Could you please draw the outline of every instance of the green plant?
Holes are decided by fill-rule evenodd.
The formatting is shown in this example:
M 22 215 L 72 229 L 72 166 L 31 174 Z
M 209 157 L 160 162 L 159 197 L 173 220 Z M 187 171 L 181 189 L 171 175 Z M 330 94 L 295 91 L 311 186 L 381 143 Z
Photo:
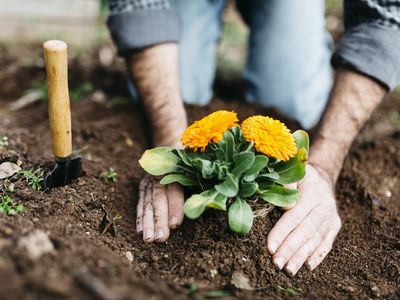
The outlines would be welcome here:
M 92 84 L 88 82 L 86 82 L 75 88 L 71 89 L 70 90 L 70 96 L 71 100 L 76 102 L 81 100 L 93 91 L 94 88 Z
M 108 171 L 104 171 L 100 176 L 100 178 L 104 179 L 108 181 L 116 182 L 118 179 L 118 175 L 114 168 L 109 168 L 109 170 Z
M 0 141 L 0 147 L 7 147 L 9 144 L 9 140 L 7 136 L 1 136 Z
M 33 188 L 34 190 L 39 191 L 41 188 L 42 183 L 44 179 L 43 174 L 44 176 L 44 173 L 42 169 L 39 168 L 34 171 L 31 169 L 18 171 L 20 172 L 16 173 L 26 179 L 27 184 Z
M 277 288 L 284 293 L 290 296 L 302 296 L 302 294 L 291 288 L 285 288 L 278 285 Z
M 9 182 L 6 180 L 3 184 L 4 190 L 9 193 L 13 193 L 14 191 L 14 183 L 10 182 Z
M 199 192 L 194 194 L 186 200 L 184 207 L 185 214 L 188 218 L 193 219 L 199 218 L 208 207 L 224 211 L 228 210 L 228 221 L 230 229 L 239 234 L 248 234 L 253 224 L 253 212 L 250 204 L 260 200 L 282 207 L 288 206 L 298 199 L 300 192 L 296 189 L 285 188 L 285 184 L 297 182 L 304 177 L 309 148 L 309 140 L 306 132 L 301 130 L 294 132 L 292 136 L 284 125 L 278 121 L 267 117 L 258 116 L 249 118 L 238 127 L 235 121 L 223 124 L 224 118 L 233 117 L 223 113 L 216 112 L 195 123 L 185 131 L 181 141 L 187 146 L 184 150 L 167 147 L 160 147 L 145 151 L 139 162 L 143 169 L 150 174 L 157 176 L 165 175 L 159 183 L 168 184 L 175 182 Z M 258 121 L 263 122 L 269 122 L 271 129 L 264 132 Z M 271 155 L 266 155 L 260 151 L 266 152 L 270 151 Z M 251 133 L 256 133 L 252 140 Z M 199 147 L 203 151 L 196 151 Z M 248 119 L 247 126 L 243 127 Z M 205 136 L 209 133 L 210 139 Z
M 389 115 L 389 119 L 391 123 L 392 123 L 396 130 L 400 131 L 400 113 L 396 111 L 392 111 Z
M 0 203 L 0 213 L 4 213 L 10 215 L 15 215 L 24 211 L 24 207 L 23 204 L 14 205 L 11 197 L 7 195 L 4 195 L 0 197 L 1 202 Z

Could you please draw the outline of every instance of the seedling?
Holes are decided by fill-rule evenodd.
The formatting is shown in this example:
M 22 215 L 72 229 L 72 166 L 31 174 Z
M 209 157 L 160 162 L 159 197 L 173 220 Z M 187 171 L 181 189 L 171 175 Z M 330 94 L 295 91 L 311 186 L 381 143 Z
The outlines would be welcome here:
M 9 146 L 9 140 L 7 136 L 1 136 L 0 141 L 0 147 L 4 147 L 2 148 Z
M 10 183 L 12 182 L 5 181 L 3 185 L 5 191 L 9 193 L 13 193 L 14 191 L 14 183 Z
M 108 168 L 110 169 L 108 171 L 104 171 L 100 176 L 100 178 L 104 179 L 108 181 L 115 182 L 118 180 L 118 175 L 116 171 L 112 168 Z
M 23 204 L 14 205 L 11 197 L 7 195 L 5 195 L 0 197 L 1 202 L 0 203 L 0 213 L 4 213 L 10 215 L 15 215 L 24 211 L 24 207 Z
M 186 148 L 182 150 L 169 147 L 160 147 L 145 151 L 139 162 L 143 169 L 150 174 L 156 176 L 164 176 L 159 183 L 166 185 L 175 182 L 192 189 L 193 195 L 186 200 L 184 207 L 185 215 L 191 219 L 199 218 L 208 207 L 228 212 L 228 222 L 231 230 L 240 234 L 247 234 L 251 229 L 254 217 L 251 205 L 260 200 L 276 206 L 285 207 L 290 205 L 299 198 L 299 190 L 285 187 L 285 185 L 299 181 L 304 177 L 309 148 L 309 140 L 306 132 L 300 130 L 291 134 L 284 124 L 279 121 L 268 117 L 258 116 L 249 117 L 238 127 L 236 113 L 225 111 L 217 111 L 188 127 L 181 138 L 181 142 Z
M 79 86 L 70 90 L 70 96 L 72 100 L 76 102 L 81 100 L 91 93 L 93 90 L 93 86 L 91 83 L 87 82 Z
M 41 189 L 41 186 L 44 179 L 43 175 L 44 173 L 42 169 L 39 168 L 34 171 L 31 169 L 18 171 L 20 172 L 16 173 L 26 179 L 27 184 L 35 190 L 38 191 Z
M 290 296 L 302 296 L 302 294 L 291 288 L 285 288 L 278 285 L 279 286 L 277 286 L 279 290 L 286 294 Z
M 400 113 L 396 111 L 394 111 L 390 113 L 389 118 L 389 119 L 395 128 L 396 130 L 400 131 Z
M 218 273 L 218 270 L 217 269 L 214 269 L 210 270 L 210 275 L 212 279 L 215 278 Z

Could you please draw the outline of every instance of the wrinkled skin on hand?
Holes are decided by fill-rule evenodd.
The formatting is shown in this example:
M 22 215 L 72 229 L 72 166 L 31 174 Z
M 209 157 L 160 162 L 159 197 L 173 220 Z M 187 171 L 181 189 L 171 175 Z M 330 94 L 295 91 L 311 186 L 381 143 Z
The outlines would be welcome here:
M 143 241 L 150 243 L 155 241 L 158 242 L 163 242 L 167 240 L 170 234 L 170 229 L 174 229 L 182 223 L 183 219 L 183 213 L 184 195 L 182 187 L 177 184 L 171 184 L 166 186 L 159 183 L 159 179 L 150 175 L 146 175 L 141 181 L 139 185 L 139 198 L 137 206 L 137 211 L 136 228 L 138 233 L 143 235 Z
M 280 269 L 284 269 L 294 276 L 306 262 L 311 271 L 317 267 L 331 250 L 334 240 L 341 227 L 341 221 L 337 211 L 332 185 L 318 173 L 317 169 L 308 164 L 305 178 L 293 187 L 297 187 L 301 192 L 300 198 L 296 204 L 286 210 L 268 235 L 268 250 L 273 256 L 273 262 Z M 144 242 L 163 242 L 167 240 L 170 234 L 170 230 L 179 226 L 183 220 L 183 212 L 184 196 L 182 187 L 177 184 L 173 184 L 166 186 L 159 184 L 159 179 L 147 174 L 140 183 L 139 190 L 139 199 L 137 207 L 137 232 L 143 235 Z
M 298 183 L 297 188 L 301 191 L 301 196 L 297 203 L 286 211 L 278 221 L 270 232 L 267 239 L 269 252 L 273 255 L 273 263 L 280 269 L 284 268 L 290 275 L 295 275 L 306 262 L 311 271 L 317 267 L 331 250 L 334 240 L 338 233 L 341 227 L 341 221 L 338 214 L 332 185 L 312 166 L 308 164 L 306 175 L 304 179 Z

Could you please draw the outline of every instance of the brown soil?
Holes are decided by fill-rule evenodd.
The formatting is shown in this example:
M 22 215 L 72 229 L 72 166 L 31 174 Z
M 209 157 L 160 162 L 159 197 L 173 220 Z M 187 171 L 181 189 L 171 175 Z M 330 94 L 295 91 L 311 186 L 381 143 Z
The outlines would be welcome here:
M 346 161 L 337 186 L 337 196 L 343 227 L 331 253 L 313 273 L 305 269 L 293 278 L 276 270 L 267 251 L 266 236 L 282 212 L 275 210 L 265 219 L 257 218 L 250 236 L 240 237 L 229 232 L 219 213 L 210 212 L 197 221 L 187 221 L 163 244 L 145 244 L 135 232 L 134 216 L 138 182 L 143 175 L 137 161 L 143 151 L 149 146 L 146 120 L 140 107 L 132 104 L 113 101 L 95 101 L 92 94 L 84 100 L 72 104 L 74 147 L 79 150 L 83 159 L 86 175 L 66 187 L 54 189 L 49 192 L 35 192 L 22 181 L 17 181 L 13 198 L 25 205 L 27 211 L 15 217 L 0 214 L 0 299 L 176 299 L 189 297 L 191 285 L 199 288 L 191 297 L 202 298 L 205 291 L 227 291 L 232 297 L 273 299 L 291 297 L 289 288 L 299 293 L 299 298 L 357 299 L 376 298 L 400 299 L 400 144 L 399 135 L 388 121 L 388 113 L 399 108 L 400 98 L 394 95 L 386 99 L 354 144 Z M 35 81 L 44 81 L 44 71 L 35 61 L 25 64 L 3 49 L 0 53 L 0 135 L 7 135 L 11 141 L 7 151 L 0 156 L 0 162 L 21 160 L 23 169 L 40 167 L 49 172 L 53 163 L 48 125 L 46 101 L 41 102 L 14 113 L 7 113 L 6 105 L 20 96 Z M 86 80 L 93 82 L 95 88 L 104 92 L 109 99 L 126 96 L 124 76 L 119 65 L 113 68 L 95 67 L 99 63 L 92 57 L 90 62 L 78 58 L 71 61 L 71 88 Z M 47 232 L 57 250 L 36 260 L 29 259 L 24 251 L 16 247 L 18 239 L 35 229 L 41 229 Z M 269 110 L 236 101 L 215 100 L 207 107 L 188 107 L 190 121 L 221 108 L 238 111 L 240 118 L 253 114 L 275 114 Z M 115 222 L 116 236 L 109 233 L 101 235 L 99 225 L 104 215 L 101 203 L 109 214 L 119 213 L 123 218 Z M 251 292 L 235 291 L 230 282 L 234 270 L 240 271 L 248 277 L 255 290 Z M 118 180 L 115 184 L 100 179 L 99 175 L 111 166 L 118 172 Z M 128 250 L 132 253 L 133 261 L 129 262 L 125 255 Z M 30 57 L 40 57 L 39 46 Z

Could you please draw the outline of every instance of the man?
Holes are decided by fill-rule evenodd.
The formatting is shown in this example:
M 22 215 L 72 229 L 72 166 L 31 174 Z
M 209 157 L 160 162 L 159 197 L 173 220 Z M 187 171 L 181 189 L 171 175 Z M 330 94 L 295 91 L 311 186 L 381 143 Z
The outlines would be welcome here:
M 246 87 L 246 100 L 277 108 L 298 121 L 306 128 L 311 128 L 319 122 L 319 130 L 311 147 L 306 177 L 297 185 L 302 195 L 294 207 L 288 208 L 268 235 L 268 250 L 273 256 L 273 261 L 280 270 L 284 268 L 293 276 L 305 262 L 311 270 L 318 266 L 330 250 L 341 225 L 335 202 L 334 187 L 346 155 L 355 137 L 386 93 L 400 81 L 400 1 L 360 0 L 345 1 L 345 33 L 334 53 L 331 61 L 336 70 L 333 85 L 331 85 L 330 52 L 330 39 L 324 28 L 324 0 L 291 1 L 287 0 L 237 0 L 237 8 L 250 29 L 248 62 L 244 73 Z M 214 77 L 215 59 L 215 48 L 220 34 L 222 13 L 226 0 L 108 0 L 111 12 L 108 23 L 111 33 L 121 55 L 126 57 L 133 82 L 152 125 L 154 146 L 180 146 L 179 139 L 187 124 L 183 102 L 204 105 L 212 98 L 211 88 Z M 184 196 L 181 187 L 174 185 L 163 187 L 150 177 L 146 177 L 141 181 L 137 215 L 137 230 L 146 242 L 163 242 L 169 237 L 170 229 L 176 228 L 182 221 Z

